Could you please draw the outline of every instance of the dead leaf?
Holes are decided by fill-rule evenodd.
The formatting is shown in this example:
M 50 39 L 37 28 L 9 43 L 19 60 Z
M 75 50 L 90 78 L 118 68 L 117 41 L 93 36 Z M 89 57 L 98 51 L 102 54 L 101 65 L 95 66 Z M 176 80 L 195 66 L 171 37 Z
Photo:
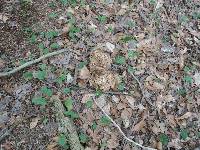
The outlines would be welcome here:
M 115 45 L 109 42 L 106 42 L 106 46 L 109 51 L 109 52 L 113 52 L 114 48 L 115 50 Z
M 5 23 L 9 18 L 4 14 L 0 13 L 0 20 L 1 20 Z
M 36 127 L 38 123 L 39 119 L 38 117 L 34 118 L 33 118 L 30 124 L 30 129 L 32 129 Z
M 93 99 L 91 98 L 95 95 L 93 94 L 85 94 L 82 98 L 81 103 L 86 103 L 88 100 Z
M 113 94 L 112 99 L 115 103 L 119 103 L 120 99 L 116 96 L 114 95 Z
M 144 119 L 142 119 L 142 120 L 132 127 L 132 131 L 139 131 L 144 127 L 145 123 Z
M 192 116 L 193 113 L 189 112 L 186 113 L 180 117 L 176 118 L 176 120 L 179 120 L 186 119 Z
M 107 145 L 109 149 L 114 149 L 118 147 L 119 146 L 119 142 L 117 140 L 117 136 L 113 135 L 112 135 L 110 139 L 107 141 Z
M 194 81 L 197 86 L 199 86 L 200 84 L 200 73 L 198 73 L 196 72 L 194 76 L 192 77 L 194 77 Z
M 90 78 L 90 73 L 86 66 L 85 66 L 80 70 L 79 77 L 81 79 L 86 79 Z
M 128 101 L 129 106 L 133 109 L 135 109 L 135 104 L 136 100 L 131 96 L 126 96 L 126 100 Z
M 154 82 L 153 85 L 153 87 L 157 89 L 158 90 L 164 90 L 165 86 L 160 83 L 156 82 Z

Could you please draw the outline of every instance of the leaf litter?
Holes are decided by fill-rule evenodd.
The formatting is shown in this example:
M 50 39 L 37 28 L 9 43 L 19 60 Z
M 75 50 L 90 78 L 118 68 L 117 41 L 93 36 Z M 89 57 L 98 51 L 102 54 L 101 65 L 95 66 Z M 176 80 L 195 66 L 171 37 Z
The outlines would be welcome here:
M 57 94 L 65 88 L 72 88 L 70 92 L 66 94 L 60 93 L 64 103 L 66 99 L 71 98 L 70 105 L 70 111 L 78 113 L 80 118 L 73 120 L 79 132 L 85 132 L 91 139 L 84 145 L 86 149 L 99 149 L 99 147 L 110 149 L 131 149 L 130 144 L 122 140 L 121 135 L 109 122 L 93 102 L 87 108 L 87 104 L 100 90 L 100 95 L 96 100 L 106 113 L 110 115 L 121 128 L 126 135 L 136 140 L 141 144 L 150 147 L 158 149 L 174 148 L 175 149 L 188 149 L 198 147 L 199 141 L 199 123 L 198 119 L 199 113 L 200 96 L 199 87 L 199 41 L 198 36 L 199 26 L 198 5 L 196 1 L 190 2 L 181 2 L 177 5 L 175 2 L 161 1 L 143 1 L 136 3 L 133 2 L 130 7 L 127 2 L 103 1 L 94 2 L 84 1 L 84 4 L 75 2 L 75 7 L 73 3 L 65 5 L 63 0 L 52 5 L 50 1 L 40 1 L 30 3 L 30 9 L 25 10 L 30 19 L 27 23 L 25 17 L 12 13 L 8 6 L 14 7 L 10 3 L 4 2 L 0 14 L 0 27 L 2 27 L 1 35 L 5 35 L 0 38 L 0 47 L 3 51 L 0 60 L 0 69 L 3 71 L 36 57 L 47 50 L 54 51 L 57 46 L 72 49 L 82 55 L 76 56 L 70 54 L 60 55 L 47 61 L 43 61 L 51 71 L 41 70 L 36 65 L 29 68 L 28 71 L 42 73 L 41 75 L 32 80 L 25 81 L 21 73 L 16 74 L 16 78 L 10 78 L 5 80 L 1 79 L 1 90 L 8 92 L 3 94 L 3 98 L 11 94 L 20 101 L 21 105 L 20 115 L 27 114 L 33 118 L 22 125 L 22 128 L 17 128 L 13 134 L 23 140 L 18 148 L 25 149 L 30 145 L 34 145 L 38 148 L 43 145 L 42 136 L 33 140 L 28 143 L 24 142 L 38 135 L 45 124 L 41 125 L 42 120 L 47 117 L 49 121 L 55 120 L 48 100 L 48 96 L 39 95 L 45 102 L 45 106 L 36 106 L 30 102 L 38 89 L 43 86 L 48 86 L 48 88 L 53 88 L 53 92 Z M 144 99 L 140 100 L 142 95 L 138 86 L 127 70 L 128 67 L 133 67 L 133 72 L 137 77 L 143 87 Z M 56 149 L 58 146 L 54 139 L 59 136 L 58 132 L 49 137 L 54 142 L 45 141 L 45 146 L 49 149 Z M 43 39 L 43 32 L 49 34 L 53 30 L 60 32 L 59 35 L 52 38 Z M 41 51 L 38 47 L 39 42 L 43 42 L 46 48 Z M 56 13 L 57 19 L 48 18 L 48 13 Z M 30 44 L 25 37 L 31 36 L 32 42 L 37 44 Z M 26 137 L 23 133 L 26 131 L 35 131 Z M 129 51 L 137 52 L 140 55 L 128 55 Z M 10 82 L 15 83 L 19 83 L 18 89 L 14 86 L 9 84 Z M 16 140 L 10 136 L 7 140 L 11 143 Z M 13 26 L 11 21 L 17 21 L 18 26 Z M 190 67 L 189 72 L 183 70 L 185 66 Z M 30 26 L 32 31 L 21 25 L 22 24 Z M 7 106 L 7 112 L 3 111 L 3 116 L 8 113 L 10 108 Z M 4 140 L 3 147 L 10 147 Z M 147 99 L 155 106 L 153 107 L 147 103 Z M 102 116 L 106 125 L 101 125 Z M 124 92 L 128 92 L 131 95 L 123 96 Z M 16 10 L 22 7 L 16 3 Z M 31 34 L 24 36 L 21 31 Z M 78 68 L 76 66 L 82 62 L 82 67 Z M 47 2 L 50 6 L 40 5 Z M 80 92 L 82 89 L 86 89 L 86 93 Z M 73 85 L 75 79 L 78 85 Z M 45 15 L 36 15 L 37 12 Z M 17 40 L 19 46 L 15 46 Z M 98 47 L 98 45 L 104 45 L 104 47 Z M 116 96 L 113 92 L 119 92 Z M 45 111 L 39 110 L 45 107 Z M 34 20 L 38 20 L 38 25 Z M 37 35 L 36 39 L 32 35 Z M 105 93 L 110 91 L 110 95 Z M 9 121 L 2 124 L 9 123 Z

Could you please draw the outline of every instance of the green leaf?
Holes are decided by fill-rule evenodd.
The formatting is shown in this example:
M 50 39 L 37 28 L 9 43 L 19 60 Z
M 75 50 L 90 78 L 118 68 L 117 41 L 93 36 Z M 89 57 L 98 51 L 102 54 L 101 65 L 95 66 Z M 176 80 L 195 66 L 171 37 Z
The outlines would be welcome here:
M 116 55 L 115 62 L 117 64 L 124 65 L 126 62 L 126 60 L 124 56 L 122 56 L 118 55 L 117 57 Z
M 184 140 L 186 140 L 188 136 L 188 131 L 186 129 L 182 129 L 180 133 L 180 138 Z
M 121 41 L 125 43 L 129 42 L 130 41 L 135 40 L 135 37 L 131 36 L 126 36 L 122 38 L 121 37 Z
M 131 58 L 136 58 L 140 55 L 139 54 L 137 51 L 129 50 L 128 50 L 128 57 Z
M 88 100 L 86 103 L 86 107 L 88 108 L 92 108 L 93 102 L 92 100 Z
M 71 98 L 67 98 L 69 99 L 65 100 L 64 105 L 66 107 L 68 111 L 71 111 L 73 108 L 73 102 Z
M 45 33 L 46 38 L 51 39 L 58 36 L 58 32 L 56 31 L 49 31 Z
M 96 96 L 98 97 L 102 95 L 104 93 L 99 89 L 97 89 L 95 93 Z
M 41 90 L 42 93 L 45 94 L 50 97 L 50 95 L 51 97 L 53 93 L 51 89 L 50 89 L 45 86 L 46 87 L 42 87 Z
M 66 80 L 66 74 L 62 74 L 55 80 L 60 84 L 64 83 L 62 82 Z
M 177 94 L 178 94 L 184 97 L 187 95 L 186 89 L 185 88 L 181 88 L 177 90 Z
M 43 43 L 39 43 L 38 46 L 39 49 L 42 50 L 46 47 L 45 46 Z
M 27 72 L 23 74 L 23 76 L 25 79 L 26 80 L 31 80 L 33 77 L 33 73 L 31 72 Z
M 47 65 L 46 64 L 43 64 L 39 65 L 39 67 L 41 70 L 45 70 L 47 67 Z
M 111 33 L 115 30 L 113 28 L 112 26 L 109 26 L 107 31 Z
M 104 125 L 110 125 L 111 124 L 111 120 L 106 116 L 102 116 L 100 119 L 101 124 Z
M 49 48 L 56 49 L 60 48 L 60 45 L 57 43 L 53 43 L 49 46 L 51 47 Z
M 97 126 L 97 123 L 94 121 L 91 127 L 93 129 L 91 130 L 96 130 Z
M 193 80 L 192 77 L 188 76 L 185 76 L 184 79 L 184 81 L 188 83 L 192 83 Z
M 81 69 L 86 65 L 89 63 L 86 61 L 83 62 L 81 62 L 78 64 L 78 68 Z
M 184 15 L 180 17 L 180 22 L 185 24 L 186 23 L 190 20 L 189 19 L 187 16 Z
M 45 124 L 47 124 L 48 120 L 48 118 L 46 117 L 44 118 L 43 119 L 42 123 Z
M 89 139 L 88 135 L 84 133 L 81 133 L 80 132 L 79 137 L 81 143 L 86 143 L 90 140 Z
M 152 5 L 156 4 L 156 0 L 149 0 L 149 3 Z
M 46 71 L 37 71 L 35 75 L 35 77 L 39 79 L 40 80 L 44 80 L 45 79 L 47 74 Z
M 41 97 L 36 97 L 38 98 L 33 98 L 32 101 L 32 103 L 36 105 L 40 105 L 43 106 L 47 104 L 46 99 Z
M 60 0 L 61 4 L 63 5 L 67 5 L 68 4 L 68 0 Z
M 70 94 L 71 93 L 71 89 L 69 88 L 64 88 L 63 91 L 64 94 Z
M 42 52 L 44 53 L 42 54 L 48 54 L 49 53 L 49 49 L 48 48 L 44 48 Z
M 32 36 L 31 34 L 30 41 L 32 44 L 36 43 L 36 40 L 37 38 L 35 34 L 33 34 Z
M 105 23 L 107 21 L 107 17 L 104 15 L 99 15 L 98 18 L 97 18 L 100 23 Z
M 80 117 L 79 116 L 77 112 L 70 110 L 72 111 L 68 111 L 64 112 L 64 116 L 65 115 L 72 119 L 76 119 Z
M 191 68 L 187 66 L 184 67 L 184 72 L 188 73 L 189 72 L 191 71 Z
M 58 144 L 63 147 L 66 143 L 67 139 L 64 134 L 60 134 L 58 140 Z
M 129 65 L 128 68 L 128 73 L 133 73 L 137 70 L 135 68 Z
M 48 17 L 52 19 L 56 18 L 57 16 L 58 18 L 58 14 L 54 12 L 50 12 L 52 13 L 49 13 Z
M 122 81 L 120 84 L 119 82 L 118 88 L 120 91 L 124 91 L 125 89 L 125 85 Z
M 162 133 L 159 138 L 161 143 L 164 145 L 167 145 L 169 141 L 169 139 L 167 135 L 163 133 Z

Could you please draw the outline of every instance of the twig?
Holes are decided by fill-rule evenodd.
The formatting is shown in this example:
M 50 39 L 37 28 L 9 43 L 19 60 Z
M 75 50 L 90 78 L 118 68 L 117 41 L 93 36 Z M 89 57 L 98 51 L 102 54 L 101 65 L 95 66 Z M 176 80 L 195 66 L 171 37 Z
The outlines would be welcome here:
M 75 52 L 68 49 L 62 49 L 51 53 L 49 53 L 40 57 L 39 58 L 32 61 L 30 61 L 18 67 L 17 67 L 10 71 L 6 72 L 2 72 L 0 73 L 0 77 L 10 76 L 10 75 L 15 73 L 25 68 L 30 66 L 43 60 L 44 59 L 60 54 L 66 52 Z
M 126 140 L 136 145 L 137 146 L 138 146 L 144 149 L 145 150 L 156 150 L 156 149 L 143 146 L 140 144 L 132 140 L 125 135 L 125 134 L 116 122 L 103 110 L 104 109 L 100 107 L 96 101 L 94 97 L 93 96 L 93 100 L 95 103 L 100 109 L 104 114 L 105 115 L 109 118 L 115 127 L 118 128 L 119 131 Z

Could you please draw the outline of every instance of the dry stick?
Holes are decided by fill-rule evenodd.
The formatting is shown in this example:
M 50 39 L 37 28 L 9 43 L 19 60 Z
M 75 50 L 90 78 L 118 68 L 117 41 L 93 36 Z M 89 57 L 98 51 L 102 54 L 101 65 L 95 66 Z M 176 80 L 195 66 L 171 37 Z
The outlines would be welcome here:
M 103 110 L 104 109 L 100 107 L 96 101 L 94 97 L 93 96 L 93 100 L 95 103 L 100 109 L 104 114 L 105 115 L 109 118 L 115 127 L 118 128 L 118 129 L 124 138 L 128 141 L 136 145 L 137 146 L 138 146 L 144 149 L 145 150 L 156 150 L 156 149 L 143 146 L 140 144 L 132 140 L 125 135 L 125 134 L 116 122 Z
M 18 67 L 17 67 L 10 71 L 6 72 L 2 72 L 0 73 L 0 77 L 10 76 L 10 75 L 15 73 L 25 68 L 30 66 L 43 60 L 44 59 L 60 54 L 66 52 L 71 52 L 75 53 L 74 51 L 67 49 L 62 49 L 51 53 L 49 53 L 40 57 L 39 58 L 32 61 L 30 61 Z

